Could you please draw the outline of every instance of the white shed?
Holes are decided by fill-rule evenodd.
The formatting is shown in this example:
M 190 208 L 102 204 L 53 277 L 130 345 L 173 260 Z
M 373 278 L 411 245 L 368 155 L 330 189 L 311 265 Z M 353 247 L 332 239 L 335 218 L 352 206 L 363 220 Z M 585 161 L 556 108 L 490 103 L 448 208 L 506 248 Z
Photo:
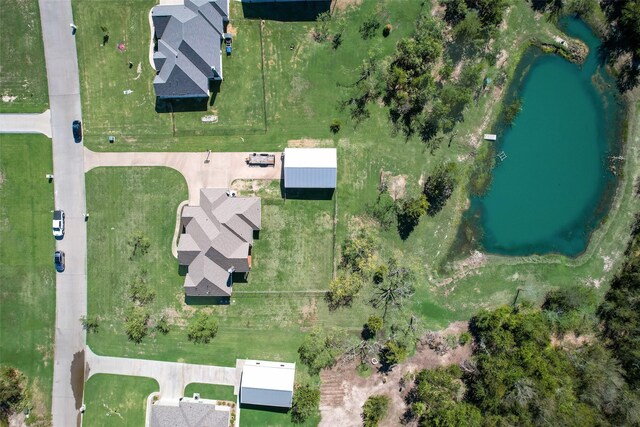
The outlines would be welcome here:
M 337 181 L 337 150 L 334 148 L 285 148 L 284 153 L 284 188 L 305 188 L 328 189 L 335 189 Z
M 263 361 L 246 360 L 242 371 L 240 395 L 240 403 L 265 406 L 280 407 L 291 408 L 295 375 L 295 363 L 287 363 Z

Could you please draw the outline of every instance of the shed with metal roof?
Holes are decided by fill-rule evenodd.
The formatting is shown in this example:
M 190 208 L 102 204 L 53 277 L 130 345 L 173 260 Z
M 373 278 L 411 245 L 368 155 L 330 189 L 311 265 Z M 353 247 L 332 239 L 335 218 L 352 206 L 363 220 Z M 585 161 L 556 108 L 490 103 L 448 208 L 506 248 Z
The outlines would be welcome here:
M 294 387 L 295 373 L 295 363 L 288 363 L 252 360 L 245 360 L 242 372 L 240 392 L 240 403 L 243 404 L 290 408 L 292 405 L 292 399 Z
M 337 150 L 334 148 L 285 148 L 284 153 L 284 187 L 289 188 L 312 189 L 335 189 L 337 182 Z

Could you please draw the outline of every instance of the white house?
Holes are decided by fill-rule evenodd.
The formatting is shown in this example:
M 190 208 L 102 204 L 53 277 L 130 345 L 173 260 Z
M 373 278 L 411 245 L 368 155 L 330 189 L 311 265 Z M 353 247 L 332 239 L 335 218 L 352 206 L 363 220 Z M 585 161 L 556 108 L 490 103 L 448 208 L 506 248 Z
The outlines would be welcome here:
M 284 187 L 289 188 L 312 189 L 335 189 L 337 181 L 337 150 L 334 148 L 285 148 L 284 153 Z
M 243 404 L 290 408 L 292 404 L 295 374 L 295 363 L 287 363 L 251 360 L 246 360 L 242 371 L 240 393 L 240 403 Z

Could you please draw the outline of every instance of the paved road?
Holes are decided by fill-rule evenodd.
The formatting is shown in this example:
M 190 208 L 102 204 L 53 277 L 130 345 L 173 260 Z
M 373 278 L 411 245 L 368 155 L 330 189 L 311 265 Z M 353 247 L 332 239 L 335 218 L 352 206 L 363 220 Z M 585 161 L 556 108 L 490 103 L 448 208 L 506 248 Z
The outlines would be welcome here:
M 79 320 L 81 316 L 86 315 L 86 225 L 84 221 L 85 203 L 85 188 L 82 144 L 74 144 L 71 128 L 72 121 L 81 117 L 78 68 L 75 39 L 71 32 L 70 24 L 73 20 L 70 0 L 39 0 L 48 82 L 53 150 L 55 205 L 66 212 L 66 233 L 63 239 L 57 242 L 56 247 L 66 253 L 66 271 L 57 275 L 56 286 L 56 309 L 54 375 L 52 398 L 52 415 L 54 427 L 69 427 L 81 425 L 80 407 L 82 403 L 84 381 L 84 368 L 83 353 L 85 342 L 85 334 Z
M 44 112 L 39 114 L 0 114 L 0 133 L 40 133 L 52 138 L 51 119 L 50 109 Z
M 280 179 L 282 164 L 279 153 L 269 153 L 277 155 L 275 167 L 250 167 L 246 165 L 245 160 L 248 152 L 212 152 L 209 157 L 209 161 L 205 162 L 208 153 L 172 152 L 120 152 L 116 153 L 94 152 L 85 148 L 85 156 L 84 165 L 87 172 L 95 167 L 106 166 L 165 166 L 179 171 L 186 179 L 189 191 L 189 205 L 199 205 L 199 193 L 201 188 L 212 187 L 228 188 L 235 179 Z
M 96 355 L 86 346 L 85 355 L 85 370 L 87 381 L 93 374 L 109 374 L 135 376 L 154 378 L 158 382 L 160 389 L 160 399 L 174 400 L 183 397 L 183 393 L 186 386 L 191 383 L 201 383 L 233 386 L 237 389 L 239 376 L 236 368 L 201 365 L 183 363 L 101 356 Z

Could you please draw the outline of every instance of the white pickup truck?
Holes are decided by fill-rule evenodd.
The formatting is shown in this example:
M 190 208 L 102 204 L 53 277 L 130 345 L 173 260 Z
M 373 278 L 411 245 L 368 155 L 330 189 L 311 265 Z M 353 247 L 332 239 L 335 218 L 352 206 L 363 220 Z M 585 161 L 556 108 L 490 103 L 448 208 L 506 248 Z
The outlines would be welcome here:
M 65 214 L 63 210 L 55 210 L 53 214 L 53 220 L 52 224 L 53 234 L 56 237 L 60 237 L 64 236 L 65 220 Z

